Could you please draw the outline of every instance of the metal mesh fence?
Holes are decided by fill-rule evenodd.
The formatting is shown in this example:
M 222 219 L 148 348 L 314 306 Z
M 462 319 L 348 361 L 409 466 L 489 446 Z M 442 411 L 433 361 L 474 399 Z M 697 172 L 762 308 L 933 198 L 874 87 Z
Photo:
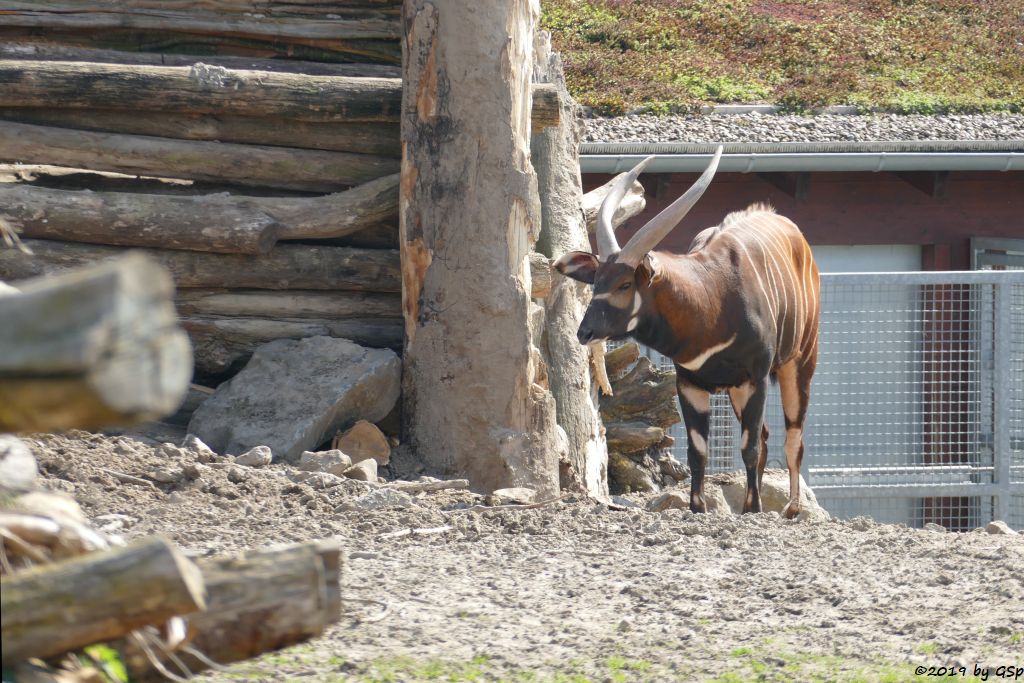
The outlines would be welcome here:
M 886 273 L 823 274 L 820 354 L 805 433 L 804 475 L 827 510 L 840 517 L 867 515 L 879 520 L 919 526 L 932 521 L 951 529 L 968 530 L 998 517 L 1018 528 L 1024 527 L 1024 272 Z M 708 472 L 742 469 L 738 448 L 738 427 L 726 394 L 713 396 Z M 771 386 L 766 414 L 769 431 L 769 467 L 785 467 L 781 446 L 785 427 L 777 387 Z M 675 457 L 686 462 L 686 439 L 682 424 L 673 429 Z M 663 367 L 672 367 L 671 361 L 650 351 L 649 356 Z

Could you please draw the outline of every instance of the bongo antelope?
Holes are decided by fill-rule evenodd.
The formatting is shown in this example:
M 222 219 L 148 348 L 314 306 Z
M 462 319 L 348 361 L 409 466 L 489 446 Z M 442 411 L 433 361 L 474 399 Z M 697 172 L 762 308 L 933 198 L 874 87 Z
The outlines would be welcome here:
M 625 192 L 654 157 L 645 159 L 615 185 L 600 207 L 596 231 L 598 254 L 571 251 L 556 262 L 556 268 L 566 276 L 593 285 L 592 300 L 577 331 L 580 344 L 630 337 L 672 359 L 677 373 L 677 391 L 688 436 L 688 461 L 692 472 L 690 510 L 704 513 L 703 480 L 706 467 L 711 392 L 727 391 L 742 429 L 741 451 L 748 481 L 743 512 L 760 512 L 760 484 L 767 458 L 768 431 L 763 421 L 769 377 L 779 382 L 786 423 L 785 453 L 791 486 L 784 516 L 791 518 L 799 512 L 799 473 L 804 451 L 803 430 L 818 347 L 819 305 L 819 274 L 809 246 L 796 225 L 761 203 L 727 215 L 721 224 L 699 232 L 684 255 L 652 251 L 690 210 L 710 184 L 721 156 L 721 146 L 698 181 L 684 194 L 642 228 L 620 250 L 611 220 Z

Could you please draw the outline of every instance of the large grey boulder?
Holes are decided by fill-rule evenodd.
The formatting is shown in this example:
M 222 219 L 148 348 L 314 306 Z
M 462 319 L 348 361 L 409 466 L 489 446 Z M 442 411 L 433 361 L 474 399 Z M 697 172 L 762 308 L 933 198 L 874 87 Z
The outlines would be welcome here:
M 375 422 L 387 416 L 400 394 L 401 362 L 395 353 L 386 349 L 367 349 L 347 340 L 321 336 L 297 340 L 277 340 L 259 347 L 243 370 L 223 385 L 196 410 L 187 428 L 218 453 L 239 454 L 259 445 L 269 446 L 276 460 L 295 461 L 307 450 L 313 451 L 331 435 L 361 419 Z

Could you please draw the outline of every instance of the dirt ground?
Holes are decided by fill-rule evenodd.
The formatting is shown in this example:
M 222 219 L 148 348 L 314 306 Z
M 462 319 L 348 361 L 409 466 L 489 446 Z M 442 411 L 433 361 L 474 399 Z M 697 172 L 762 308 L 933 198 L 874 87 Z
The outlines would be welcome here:
M 128 538 L 162 532 L 193 554 L 219 554 L 283 542 L 338 536 L 348 554 L 342 595 L 348 600 L 342 621 L 317 640 L 206 675 L 202 680 L 397 681 L 879 681 L 928 680 L 915 667 L 954 667 L 957 680 L 996 680 L 996 666 L 1024 666 L 1024 536 L 942 533 L 874 523 L 869 520 L 790 522 L 772 513 L 742 516 L 695 515 L 677 509 L 655 514 L 638 508 L 618 511 L 585 499 L 569 499 L 537 509 L 463 510 L 483 499 L 469 492 L 422 493 L 396 501 L 407 506 L 366 510 L 370 485 L 352 481 L 320 491 L 291 481 L 283 464 L 254 469 L 219 461 L 194 468 L 195 452 L 167 452 L 130 438 L 79 434 L 27 438 L 38 457 L 46 488 L 72 493 L 98 527 Z M 102 468 L 143 478 L 163 467 L 163 478 L 180 480 L 151 487 L 121 482 Z M 451 526 L 451 530 L 424 535 L 383 536 L 393 531 Z

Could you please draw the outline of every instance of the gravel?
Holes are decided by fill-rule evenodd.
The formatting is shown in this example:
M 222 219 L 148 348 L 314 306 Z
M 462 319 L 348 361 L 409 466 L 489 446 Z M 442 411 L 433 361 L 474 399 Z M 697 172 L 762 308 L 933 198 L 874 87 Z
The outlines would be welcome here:
M 751 143 L 882 141 L 943 140 L 1024 140 L 1024 115 L 1007 113 L 936 116 L 882 114 L 874 115 L 849 115 L 827 114 L 808 116 L 756 113 L 658 116 L 642 114 L 610 118 L 592 118 L 585 121 L 586 131 L 583 142 L 728 142 Z

